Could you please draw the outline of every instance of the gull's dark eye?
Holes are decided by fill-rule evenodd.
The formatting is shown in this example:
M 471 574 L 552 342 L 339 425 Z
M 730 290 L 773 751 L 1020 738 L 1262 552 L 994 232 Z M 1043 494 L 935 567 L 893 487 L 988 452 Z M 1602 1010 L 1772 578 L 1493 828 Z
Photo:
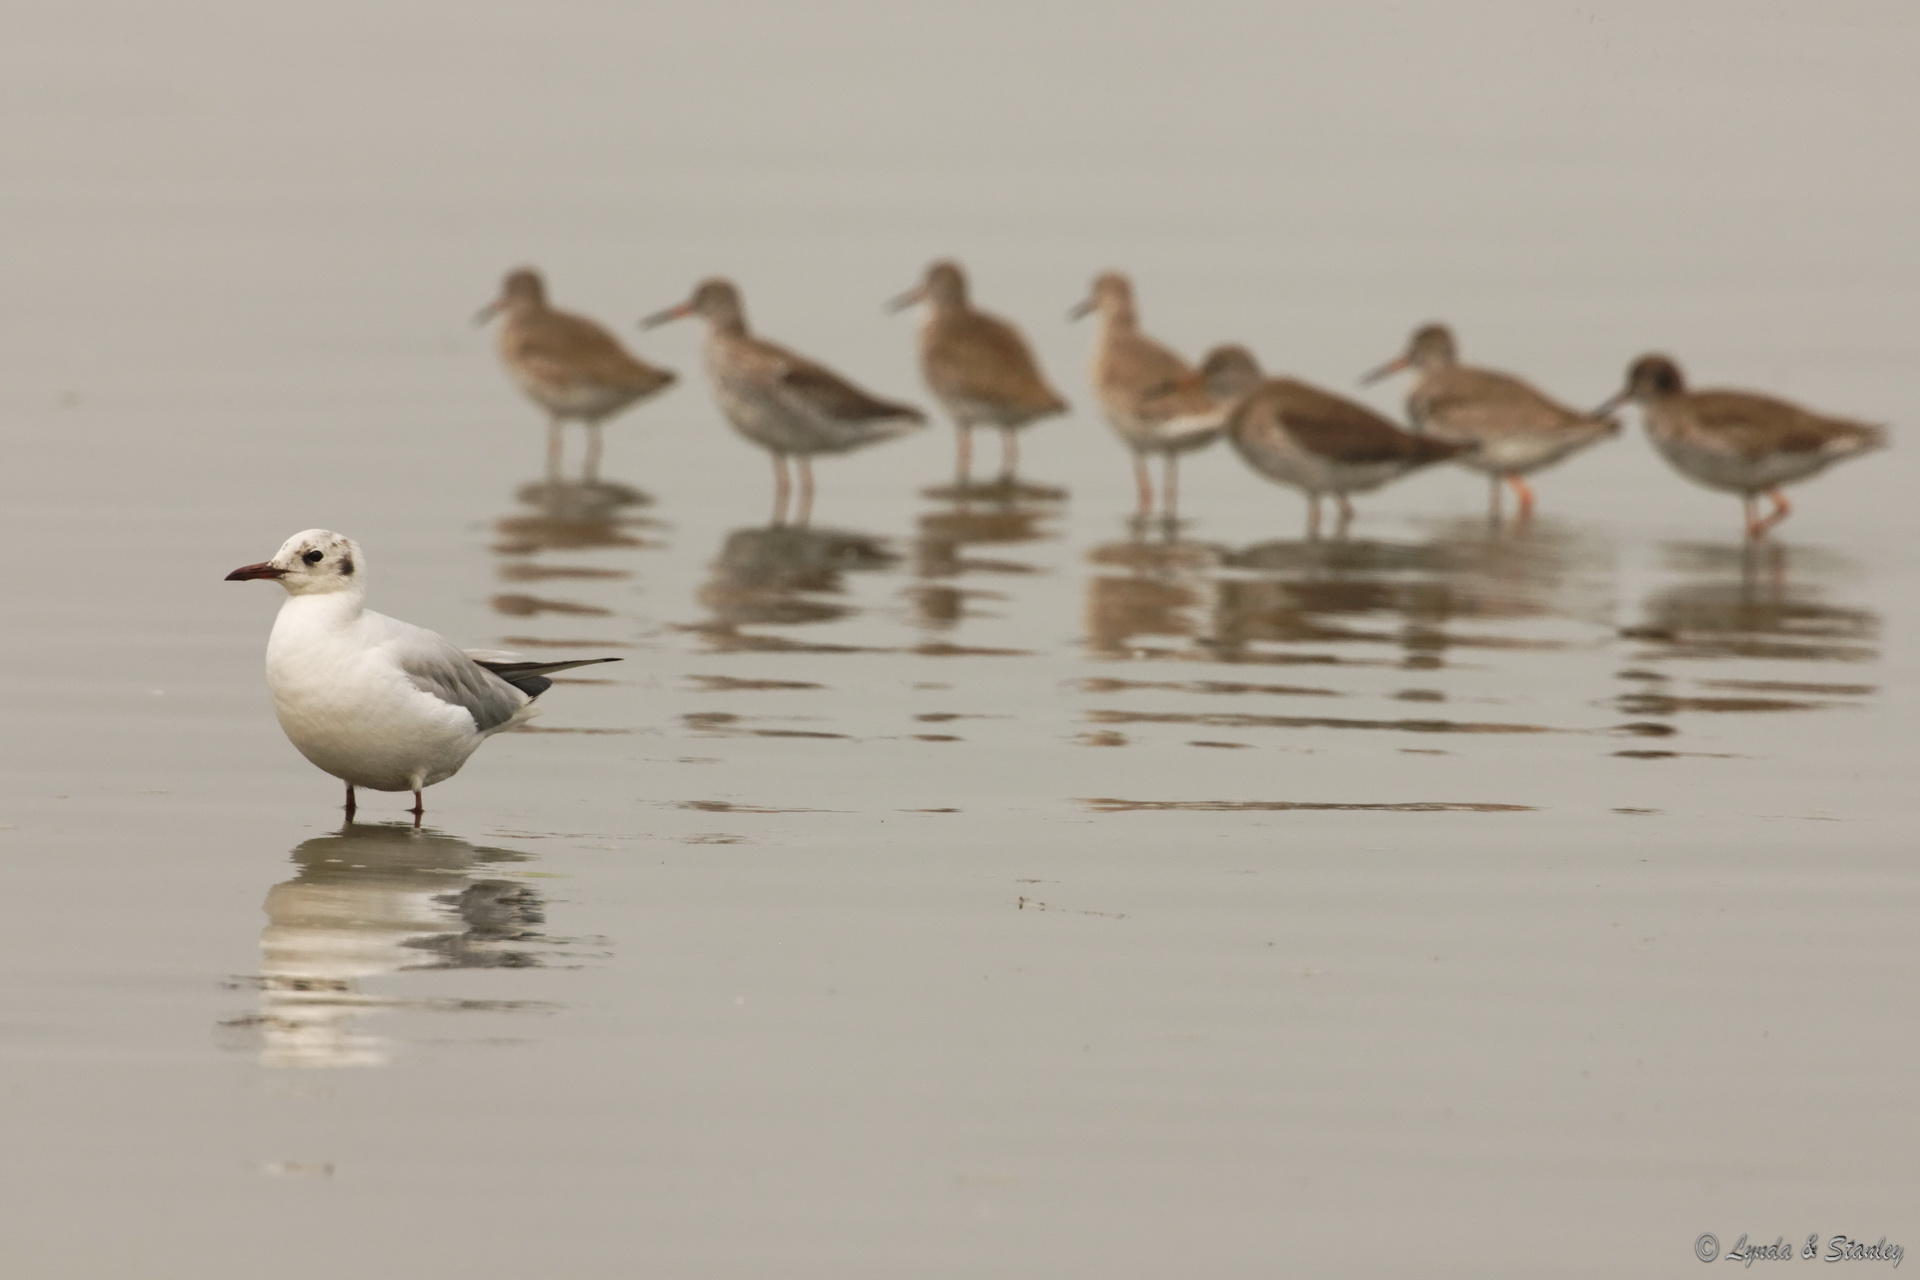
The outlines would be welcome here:
M 313 549 L 306 552 L 302 558 L 307 564 L 317 564 L 324 558 L 322 550 L 317 549 Z

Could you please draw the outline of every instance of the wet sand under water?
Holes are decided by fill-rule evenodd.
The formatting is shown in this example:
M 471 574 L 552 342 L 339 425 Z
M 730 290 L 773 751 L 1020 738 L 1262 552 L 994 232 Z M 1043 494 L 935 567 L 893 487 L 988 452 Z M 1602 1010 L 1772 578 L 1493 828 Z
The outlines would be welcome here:
M 19 912 L 9 1061 L 37 1171 L 14 1195 L 57 1221 L 83 1183 L 123 1226 L 82 1251 L 108 1268 L 162 1243 L 264 1267 L 308 1212 L 355 1224 L 353 1252 L 403 1260 L 439 1250 L 421 1215 L 457 1215 L 461 1250 L 592 1274 L 636 1228 L 680 1267 L 746 1272 L 801 1255 L 812 1269 L 978 1271 L 1008 1256 L 1172 1268 L 1189 1248 L 1230 1268 L 1272 1253 L 1282 1223 L 1315 1222 L 1319 1266 L 1377 1235 L 1383 1204 L 1399 1232 L 1457 1250 L 1520 1207 L 1522 1248 L 1603 1217 L 1664 1240 L 1777 1203 L 1896 1220 L 1910 1028 L 1900 1016 L 1913 898 L 1885 615 L 1870 559 L 1798 544 L 1754 564 L 1729 544 L 1654 542 L 1573 520 L 1496 535 L 1474 520 L 1379 519 L 1392 536 L 1324 544 L 1146 536 L 1080 506 L 921 501 L 899 532 L 734 527 L 534 485 L 433 555 L 378 557 L 375 600 L 480 642 L 623 654 L 610 675 L 562 681 L 532 731 L 491 743 L 460 778 L 431 792 L 428 830 L 406 830 L 399 797 L 373 797 L 360 826 L 332 832 L 334 789 L 278 740 L 255 671 L 272 598 L 203 579 L 138 661 L 86 624 L 26 703 L 46 750 L 10 784 Z M 1853 1138 L 1805 1142 L 1782 1167 L 1772 1115 Z M 273 1273 L 324 1275 L 349 1246 L 323 1243 Z
M 1540 275 L 1495 227 L 1435 265 L 1380 226 L 1391 261 L 1335 291 L 1313 252 L 1265 245 L 1232 210 L 1184 210 L 1148 187 L 1080 262 L 1084 193 L 1032 176 L 1034 208 L 971 246 L 886 156 L 872 162 L 925 202 L 880 212 L 789 173 L 790 224 L 744 225 L 610 177 L 605 207 L 511 215 L 462 152 L 427 182 L 403 155 L 368 151 L 387 215 L 315 195 L 303 168 L 252 146 L 263 207 L 192 166 L 89 179 L 52 166 L 6 205 L 44 246 L 16 287 L 58 301 L 10 330 L 24 372 L 0 391 L 10 442 L 0 493 L 16 668 L 0 775 L 0 837 L 14 890 L 2 964 L 8 1274 L 39 1275 L 1449 1275 L 1689 1275 L 1696 1236 L 1846 1234 L 1916 1242 L 1911 762 L 1917 660 L 1911 449 L 1845 467 L 1807 487 L 1772 548 L 1740 546 L 1736 504 L 1673 478 L 1634 430 L 1538 480 L 1543 515 L 1526 528 L 1489 528 L 1481 477 L 1439 470 L 1367 499 L 1345 540 L 1305 541 L 1303 507 L 1216 449 L 1191 460 L 1179 527 L 1131 528 L 1127 462 L 1085 406 L 1023 444 L 1028 491 L 952 494 L 947 429 L 823 466 L 812 527 L 767 528 L 768 469 L 714 417 L 690 332 L 642 341 L 688 383 L 609 429 L 606 485 L 540 478 L 543 429 L 463 322 L 511 259 L 550 244 L 559 297 L 611 320 L 671 300 L 706 269 L 737 269 L 766 328 L 891 393 L 913 388 L 911 334 L 877 312 L 945 236 L 1079 401 L 1088 334 L 1051 323 L 1108 257 L 1140 272 L 1150 317 L 1185 346 L 1263 333 L 1329 386 L 1385 356 L 1436 297 L 1470 298 L 1541 382 L 1598 401 L 1639 344 L 1697 332 L 1715 370 L 1756 368 L 1836 409 L 1895 418 L 1912 368 L 1885 321 L 1911 282 L 1810 244 L 1780 243 L 1780 296 L 1821 319 L 1819 343 L 1787 344 L 1748 290 L 1677 242 L 1640 286 L 1600 259 L 1635 202 L 1566 226 L 1597 258 Z M 258 668 L 278 591 L 220 577 L 317 523 L 365 543 L 372 605 L 478 646 L 626 659 L 558 683 L 530 728 L 490 742 L 408 830 L 400 796 L 363 797 L 362 824 L 340 830 L 335 783 L 300 761 L 275 727 Z M 204 118 L 166 98 L 223 155 L 288 115 Z M 726 148 L 673 166 L 750 188 L 760 163 Z M 81 215 L 123 195 L 142 227 L 101 247 Z M 1907 232 L 1897 200 L 1858 242 L 1862 262 Z M 544 173 L 555 121 L 499 143 Z M 1562 341 L 1521 321 L 1580 304 L 1584 328 Z M 58 336 L 89 316 L 103 326 L 97 362 Z M 101 128 L 80 97 L 59 108 L 70 130 Z M 80 66 L 79 27 L 39 51 Z M 391 66 L 451 92 L 453 67 Z

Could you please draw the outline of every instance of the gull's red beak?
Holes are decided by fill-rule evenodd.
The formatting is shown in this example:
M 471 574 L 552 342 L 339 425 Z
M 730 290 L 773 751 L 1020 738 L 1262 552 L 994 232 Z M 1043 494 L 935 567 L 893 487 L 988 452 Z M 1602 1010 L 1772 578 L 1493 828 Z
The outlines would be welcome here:
M 226 581 L 241 581 L 259 579 L 277 579 L 283 576 L 286 571 L 267 562 L 259 562 L 237 568 L 226 575 Z

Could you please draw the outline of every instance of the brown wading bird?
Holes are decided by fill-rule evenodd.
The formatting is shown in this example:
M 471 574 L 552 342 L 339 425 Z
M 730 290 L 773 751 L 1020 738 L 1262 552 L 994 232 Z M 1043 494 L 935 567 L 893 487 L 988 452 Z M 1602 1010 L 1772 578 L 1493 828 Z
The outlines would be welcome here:
M 1520 519 L 1531 516 L 1535 496 L 1522 476 L 1550 465 L 1618 431 L 1618 424 L 1610 419 L 1586 415 L 1553 401 L 1524 381 L 1501 372 L 1460 365 L 1452 332 L 1442 324 L 1428 324 L 1415 331 L 1404 353 L 1361 377 L 1364 385 L 1412 367 L 1419 375 L 1407 399 L 1407 413 L 1416 431 L 1450 441 L 1475 443 L 1480 447 L 1457 458 L 1458 462 L 1492 477 L 1490 512 L 1496 520 L 1500 517 L 1502 484 L 1512 487 L 1518 499 Z
M 1226 404 L 1225 432 L 1233 447 L 1252 468 L 1269 479 L 1303 490 L 1309 496 L 1309 534 L 1320 532 L 1320 496 L 1330 493 L 1337 502 L 1341 530 L 1354 515 L 1348 494 L 1371 491 L 1414 470 L 1471 452 L 1476 445 L 1408 433 L 1364 406 L 1293 379 L 1265 378 L 1254 357 L 1243 347 L 1228 344 L 1209 351 L 1197 376 L 1215 397 Z
M 1649 438 L 1670 464 L 1683 475 L 1706 487 L 1741 494 L 1749 538 L 1761 538 L 1792 511 L 1779 486 L 1810 478 L 1833 463 L 1887 445 L 1885 428 L 1819 414 L 1782 400 L 1750 392 L 1722 390 L 1688 391 L 1678 365 L 1663 355 L 1645 355 L 1629 366 L 1625 387 L 1594 413 L 1604 415 L 1630 399 L 1640 404 Z M 1765 518 L 1756 513 L 1756 497 L 1765 493 L 1774 506 Z
M 967 278 L 957 264 L 943 259 L 930 264 L 921 283 L 888 302 L 888 311 L 898 311 L 924 301 L 930 305 L 919 336 L 923 378 L 954 422 L 957 430 L 956 484 L 963 489 L 969 485 L 972 429 L 976 426 L 998 427 L 1002 433 L 1002 483 L 1012 483 L 1017 465 L 1017 430 L 1068 410 L 1067 402 L 1048 385 L 1026 341 L 1013 324 L 970 305 Z
M 772 454 L 776 474 L 774 523 L 784 521 L 790 488 L 786 458 L 797 458 L 801 490 L 797 520 L 804 523 L 810 514 L 813 494 L 812 455 L 848 452 L 902 435 L 926 424 L 924 412 L 911 406 L 877 398 L 821 365 L 750 334 L 738 290 L 729 280 L 711 278 L 699 284 L 686 301 L 643 318 L 640 327 L 649 328 L 695 314 L 707 321 L 706 364 L 718 405 L 736 431 Z
M 1133 452 L 1140 517 L 1152 514 L 1154 498 L 1146 457 L 1155 452 L 1163 457 L 1162 514 L 1172 519 L 1177 507 L 1177 455 L 1210 444 L 1220 433 L 1224 413 L 1184 359 L 1140 331 L 1130 280 L 1120 273 L 1108 272 L 1095 278 L 1090 295 L 1069 312 L 1070 320 L 1097 312 L 1101 322 L 1092 369 L 1095 393 L 1113 429 Z
M 602 425 L 606 419 L 672 385 L 677 375 L 631 356 L 607 330 L 591 320 L 549 306 L 543 281 L 537 271 L 521 268 L 506 275 L 500 295 L 475 315 L 476 323 L 484 323 L 502 312 L 507 317 L 499 332 L 498 349 L 502 363 L 525 394 L 549 413 L 548 472 L 557 477 L 561 458 L 563 422 L 573 420 L 583 422 L 590 430 L 584 477 L 596 481 L 603 448 Z

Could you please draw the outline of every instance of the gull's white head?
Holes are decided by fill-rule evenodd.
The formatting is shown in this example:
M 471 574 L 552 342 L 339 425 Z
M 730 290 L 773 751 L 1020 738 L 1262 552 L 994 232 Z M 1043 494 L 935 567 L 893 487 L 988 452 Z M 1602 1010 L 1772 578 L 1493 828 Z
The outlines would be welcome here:
M 273 579 L 291 595 L 319 594 L 360 589 L 365 567 L 359 544 L 344 535 L 325 529 L 309 529 L 291 536 L 271 559 L 239 568 L 226 575 L 226 580 Z

